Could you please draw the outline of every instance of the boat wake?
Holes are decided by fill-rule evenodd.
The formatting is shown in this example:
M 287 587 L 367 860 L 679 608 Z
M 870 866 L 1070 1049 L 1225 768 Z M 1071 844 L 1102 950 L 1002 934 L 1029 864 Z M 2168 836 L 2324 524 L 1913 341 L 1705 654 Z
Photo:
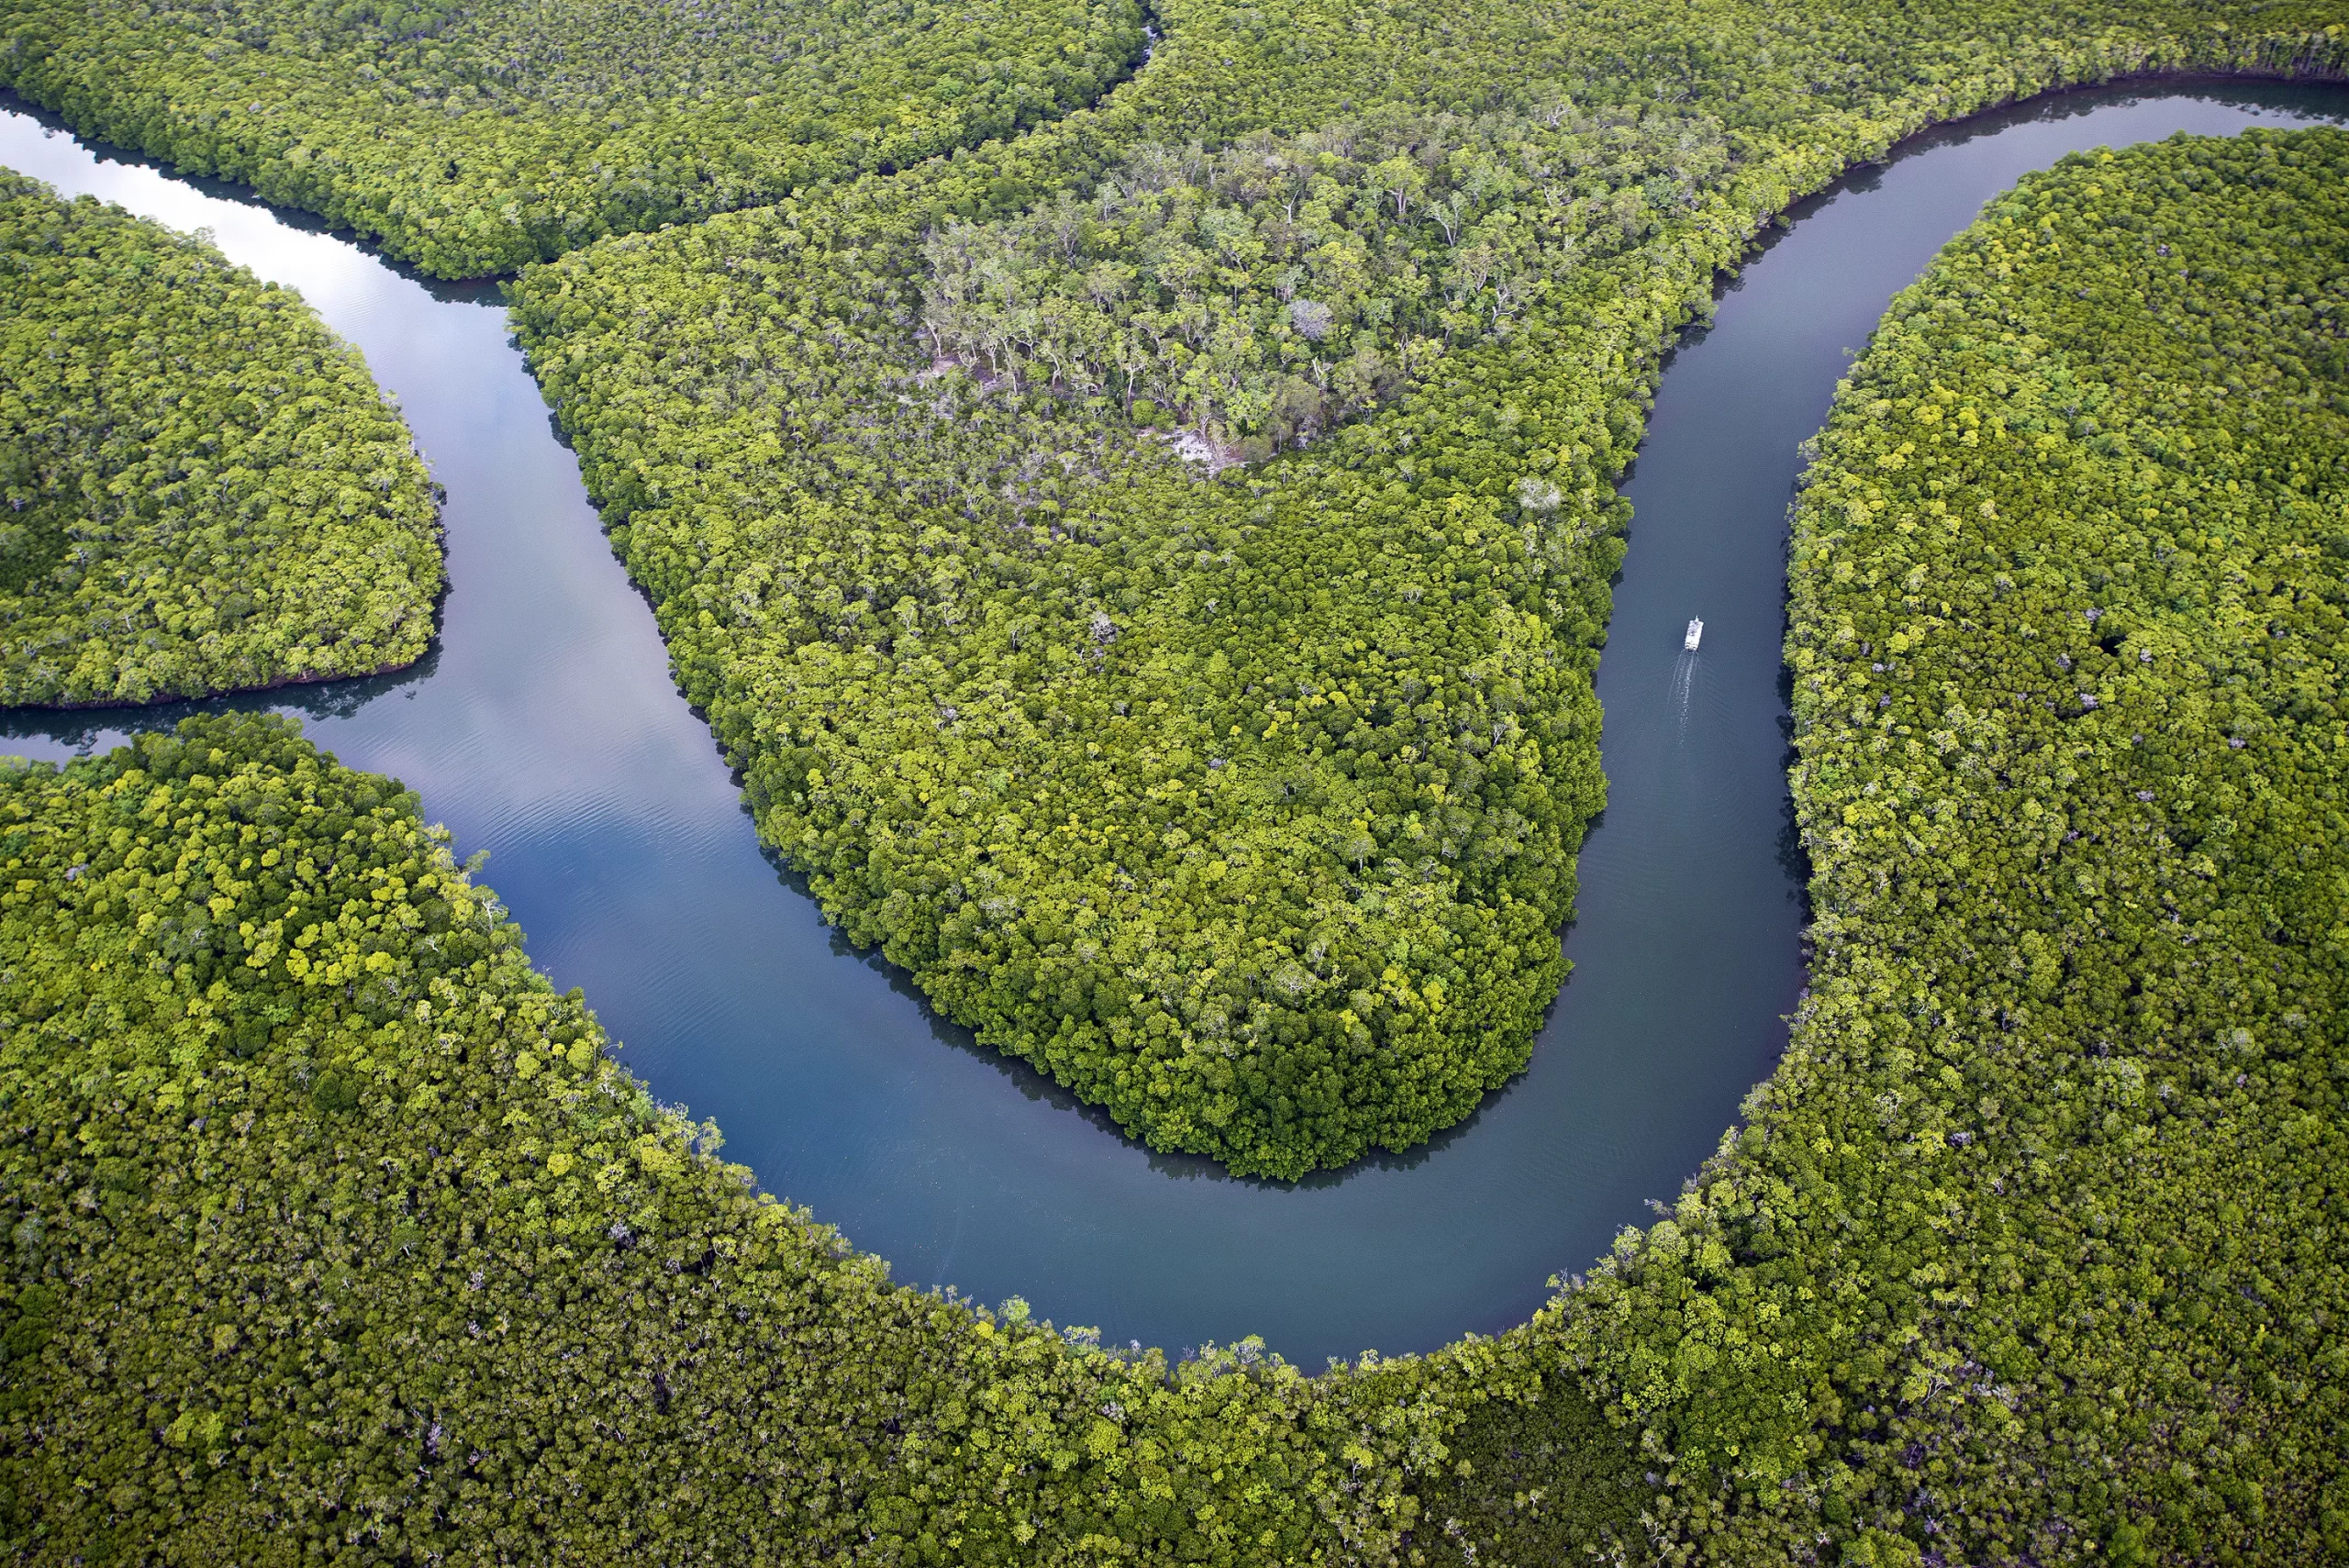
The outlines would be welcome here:
M 1695 651 L 1684 651 L 1676 661 L 1672 675 L 1671 704 L 1678 738 L 1685 741 L 1693 698 L 1694 682 L 1699 658 Z

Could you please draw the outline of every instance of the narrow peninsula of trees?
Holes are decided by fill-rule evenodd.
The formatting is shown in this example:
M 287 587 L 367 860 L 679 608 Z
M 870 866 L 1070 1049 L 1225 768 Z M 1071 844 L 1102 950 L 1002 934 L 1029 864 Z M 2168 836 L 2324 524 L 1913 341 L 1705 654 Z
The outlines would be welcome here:
M 356 352 L 332 336 L 301 298 L 228 263 L 214 247 L 86 198 L 67 203 L 39 183 L 0 171 L 0 706 L 138 703 L 380 671 L 414 662 L 429 643 L 443 574 L 434 487 L 398 413 L 385 402 Z
M 2079 43 L 2034 32 L 2018 7 L 1789 8 L 1765 24 L 1675 3 L 1552 25 L 1503 4 L 1341 28 L 1310 6 L 1278 28 L 1255 13 L 1185 7 L 1147 69 L 1104 104 L 1024 138 L 664 233 L 615 238 L 527 272 L 514 288 L 516 323 L 629 568 L 654 601 L 680 682 L 741 767 L 763 835 L 800 868 L 845 934 L 908 969 L 942 1011 L 1048 1073 L 1148 1142 L 1283 1178 L 1425 1140 L 1520 1068 L 1564 972 L 1555 932 L 1573 913 L 1575 852 L 1604 798 L 1592 682 L 1627 512 L 1612 487 L 1636 444 L 1659 360 L 1763 222 L 1844 167 L 1927 123 L 2057 83 L 2157 66 L 2275 66 L 2331 56 L 2314 9 L 2186 30 L 2168 6 L 2115 6 Z

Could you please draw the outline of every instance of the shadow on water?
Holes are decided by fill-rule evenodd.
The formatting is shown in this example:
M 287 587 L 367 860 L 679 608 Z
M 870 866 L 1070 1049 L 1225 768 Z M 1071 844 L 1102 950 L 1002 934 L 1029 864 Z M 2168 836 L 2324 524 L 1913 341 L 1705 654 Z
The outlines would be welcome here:
M 384 674 L 280 686 L 205 699 L 117 706 L 76 708 L 0 707 L 0 740 L 40 737 L 75 751 L 85 751 L 112 737 L 170 731 L 186 717 L 207 714 L 267 712 L 291 714 L 307 722 L 351 718 L 376 701 L 421 688 L 437 674 L 441 652 L 437 641 L 414 664 Z
M 1295 1184 L 1236 1179 L 1208 1161 L 1149 1152 L 1044 1075 L 937 1018 L 908 976 L 823 924 L 804 879 L 762 851 L 720 747 L 675 690 L 650 609 L 618 562 L 497 308 L 496 285 L 435 284 L 219 183 L 161 179 L 154 164 L 41 135 L 58 123 L 0 97 L 0 162 L 186 228 L 212 224 L 232 259 L 302 291 L 396 395 L 444 486 L 451 593 L 433 652 L 399 674 L 187 706 L 0 716 L 0 750 L 58 757 L 218 707 L 291 712 L 347 763 L 406 779 L 465 853 L 491 851 L 493 882 L 557 987 L 581 986 L 655 1095 L 715 1118 L 766 1189 L 809 1208 L 913 1282 L 1030 1299 L 1040 1317 L 1100 1327 L 1108 1341 L 1191 1345 L 1257 1333 L 1292 1360 L 1421 1349 L 1523 1319 L 1553 1273 L 1580 1271 L 1699 1165 L 1778 1060 L 1803 984 L 1806 867 L 1787 788 L 1791 686 L 1782 663 L 1787 498 L 1838 378 L 1896 292 L 1995 194 L 2072 149 L 2341 113 L 2340 90 L 2175 83 L 2075 92 L 1925 134 L 1796 206 L 1717 292 L 1711 321 L 1687 333 L 1665 360 L 1643 444 L 1621 487 L 1636 512 L 1598 678 L 1609 804 L 1581 849 L 1577 922 L 1561 937 L 1574 973 L 1544 1018 L 1530 1066 L 1434 1140 Z M 1681 631 L 1692 615 L 1707 621 L 1701 653 L 1684 659 Z
M 1794 800 L 1790 791 L 1783 798 L 1777 844 L 1777 860 L 1787 884 L 1788 895 L 1798 905 L 1799 925 L 1807 931 L 1813 917 L 1810 892 L 1812 867 L 1802 837 Z M 1781 774 L 1790 775 L 1799 758 L 1795 746 L 1795 727 L 1791 713 L 1794 672 L 1782 664 L 1777 677 L 1778 699 L 1783 713 L 1779 726 L 1785 747 L 1781 755 Z
M 376 242 L 301 209 L 270 204 L 247 185 L 181 171 L 168 162 L 144 154 L 82 138 L 60 117 L 0 86 L 0 114 L 13 114 L 36 122 L 50 134 L 64 137 L 89 150 L 95 161 L 152 171 L 210 199 L 266 214 L 287 230 L 330 238 L 370 258 L 387 272 L 423 289 L 439 304 L 502 305 L 502 280 L 495 277 L 451 281 L 431 277 L 384 251 Z
M 1105 1108 L 1086 1103 L 1030 1062 L 981 1042 L 974 1031 L 938 1014 L 908 970 L 889 962 L 877 948 L 858 948 L 835 926 L 828 926 L 828 946 L 834 960 L 861 967 L 919 1010 L 936 1043 L 994 1073 L 1029 1101 L 1079 1118 L 1144 1162 L 1154 1173 L 1178 1181 L 1206 1181 L 1271 1192 L 1308 1191 L 1337 1187 L 1364 1171 L 1405 1172 L 1416 1169 L 1471 1133 L 1488 1108 L 1524 1079 L 1522 1072 L 1489 1094 L 1468 1117 L 1405 1151 L 1375 1151 L 1342 1168 L 1316 1172 L 1296 1181 L 1238 1175 L 1209 1157 L 1154 1151 L 1130 1135 Z M 760 851 L 781 885 L 813 906 L 818 902 L 807 876 L 763 844 Z M 747 804 L 742 816 L 751 820 Z

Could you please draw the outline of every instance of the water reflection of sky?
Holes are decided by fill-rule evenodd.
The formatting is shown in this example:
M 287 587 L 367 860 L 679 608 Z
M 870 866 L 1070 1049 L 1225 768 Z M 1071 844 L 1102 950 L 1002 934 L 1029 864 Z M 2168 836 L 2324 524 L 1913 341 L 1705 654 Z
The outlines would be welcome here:
M 1206 1162 L 1149 1155 L 1056 1090 L 928 1016 L 898 973 L 844 949 L 761 853 L 707 729 L 674 695 L 650 615 L 612 559 L 489 289 L 430 289 L 341 240 L 139 165 L 102 159 L 23 114 L 0 114 L 0 164 L 213 237 L 231 258 L 306 295 L 399 399 L 448 497 L 451 592 L 440 650 L 414 673 L 268 697 L 349 763 L 401 776 L 487 869 L 557 985 L 580 984 L 657 1094 L 720 1121 L 731 1156 L 922 1284 L 952 1283 L 991 1300 L 1018 1291 L 1058 1320 L 1176 1347 L 1256 1331 L 1292 1358 L 1418 1349 L 1524 1317 L 1553 1271 L 1585 1268 L 1650 1197 L 1671 1197 L 1775 1059 L 1798 984 L 1798 905 L 1784 845 L 1780 547 L 1796 443 L 1817 426 L 1847 350 L 1864 342 L 1886 300 L 1988 196 L 2071 148 L 2254 124 L 2257 106 L 2316 105 L 2312 89 L 2247 89 L 2230 97 L 2087 95 L 1956 135 L 1820 201 L 1725 295 L 1714 327 L 1675 356 L 1630 493 L 1639 510 L 1600 683 L 1611 805 L 1584 851 L 1575 973 L 1523 1078 L 1431 1147 L 1291 1188 L 1230 1180 Z M 61 757 L 172 713 L 0 717 L 0 751 Z M 1691 614 L 1707 619 L 1703 651 L 1683 667 L 1681 634 Z

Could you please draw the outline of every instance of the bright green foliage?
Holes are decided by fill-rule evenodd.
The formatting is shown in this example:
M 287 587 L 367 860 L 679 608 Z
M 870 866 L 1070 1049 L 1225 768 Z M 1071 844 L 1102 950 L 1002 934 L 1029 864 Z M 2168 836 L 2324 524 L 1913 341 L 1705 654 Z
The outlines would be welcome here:
M 0 705 L 133 703 L 373 672 L 413 662 L 429 644 L 443 576 L 434 487 L 397 412 L 385 403 L 356 352 L 336 339 L 297 295 L 259 282 L 210 246 L 86 198 L 67 204 L 38 183 L 0 172 Z
M 1919 125 L 2062 79 L 2162 63 L 2263 63 L 2328 41 L 2165 34 L 2117 7 L 2095 45 L 1983 41 L 2004 25 L 1981 7 L 1770 15 L 1674 5 L 1539 25 L 1516 5 L 1447 9 L 1439 20 L 1174 8 L 1152 65 L 1103 105 L 1014 141 L 667 233 L 618 238 L 528 272 L 514 289 L 516 325 L 630 571 L 653 598 L 680 683 L 742 767 L 763 836 L 798 865 L 845 934 L 910 970 L 941 1010 L 1049 1073 L 1149 1142 L 1284 1178 L 1426 1139 L 1519 1069 L 1564 972 L 1554 931 L 1573 912 L 1573 856 L 1603 796 L 1591 683 L 1626 511 L 1614 494 L 1661 354 L 1770 214 Z M 1227 458 L 1325 438 L 1214 477 L 1135 418 L 1146 399 Z M 1298 298 L 1329 308 L 1322 341 L 1298 329 Z
M 339 769 L 277 718 L 204 718 L 94 761 L 0 775 L 0 1553 L 26 1562 L 583 1562 L 1277 1564 L 1386 1558 L 1413 1515 L 1401 1483 L 1449 1422 L 1419 1362 L 1313 1384 L 1250 1344 L 1170 1366 L 1157 1351 L 1113 1357 L 1074 1333 L 889 1284 L 885 1268 L 712 1157 L 717 1133 L 656 1104 L 614 1063 L 577 993 L 558 996 L 521 957 L 519 935 L 394 784 Z M 1472 1343 L 1462 1364 L 1506 1387 L 1509 1360 Z
M 549 6 L 531 0 L 243 0 L 182 10 L 138 0 L 21 0 L 0 17 L 0 82 L 92 135 L 149 152 L 188 171 L 245 182 L 273 202 L 317 212 L 440 277 L 504 272 L 594 239 L 769 201 L 812 180 L 906 164 L 951 148 L 1011 133 L 1095 98 L 1140 58 L 1147 40 L 1132 0 L 891 0 L 866 6 L 812 0 L 718 0 L 694 7 L 604 0 Z
M 2341 1268 L 2339 704 L 2319 639 L 2340 631 L 2340 139 L 2298 138 L 2074 165 L 2020 197 L 1909 297 L 1841 406 L 1799 524 L 1795 604 L 1804 819 L 1819 873 L 1820 970 L 1783 1073 L 1678 1209 L 1518 1333 L 1308 1381 L 1246 1347 L 1176 1366 L 914 1291 L 711 1156 L 714 1140 L 612 1067 L 579 998 L 554 996 L 396 786 L 342 772 L 269 721 L 206 720 L 107 758 L 0 779 L 0 1529 L 23 1559 L 973 1562 L 1563 1562 L 1591 1546 L 1747 1561 L 2338 1556 Z M 1012 143 L 672 233 L 611 240 L 524 279 L 517 321 L 692 694 L 745 768 L 763 833 L 808 870 L 828 909 L 996 1043 L 1038 1061 L 1154 1141 L 1288 1174 L 1452 1121 L 1517 1062 L 1552 989 L 1575 843 L 1599 796 L 1589 677 L 1620 545 L 1620 473 L 1658 356 L 1762 218 L 1910 128 L 2020 91 L 2116 69 L 2306 63 L 2321 39 L 2160 31 L 2138 8 L 1619 6 L 1586 28 L 1526 8 L 1169 10 L 1159 60 L 1108 106 Z M 1319 156 L 1352 128 L 1380 159 L 1341 158 L 1318 241 L 1365 258 L 1321 343 L 1284 357 L 1277 270 L 1201 284 L 1197 306 L 1251 334 L 1220 388 L 1182 393 L 1183 357 L 1152 343 L 1173 416 L 1223 442 L 1320 438 L 1212 481 L 1133 425 L 1122 384 L 1034 350 L 1087 339 L 987 328 L 1034 370 L 996 386 L 935 361 L 936 237 L 1024 274 L 1040 314 L 1103 263 L 1149 270 L 1265 204 L 1188 142 Z M 1361 207 L 1381 164 L 1426 151 L 1436 200 L 1467 188 L 1452 154 L 1506 155 L 1519 190 L 1476 197 L 1542 285 L 1523 311 L 1442 333 L 1443 225 Z M 1281 426 L 1245 397 L 1368 349 L 1416 373 Z M 1049 215 L 1116 183 L 1129 225 L 1053 259 Z M 1112 337 L 1185 300 L 1108 295 Z M 1560 228 L 1528 152 L 1564 160 Z M 2318 7 L 2225 14 L 2285 29 Z
M 1838 398 L 1796 516 L 1788 660 L 1796 676 L 1797 803 L 1814 868 L 1817 959 L 1788 1055 L 1743 1129 L 1661 1222 L 1554 1308 L 1564 1353 L 1643 1423 L 1683 1552 L 1736 1562 L 1802 1559 L 1823 1530 L 1845 1561 L 2313 1562 L 2349 1555 L 2349 1254 L 2341 1244 L 2349 1151 L 2349 697 L 2340 679 L 2349 566 L 2349 131 L 2317 129 L 2170 142 L 2066 161 L 2001 199 L 1900 298 Z
M 712 1157 L 715 1129 L 659 1107 L 604 1056 L 594 1019 L 528 970 L 515 933 L 394 785 L 334 768 L 276 720 L 208 719 L 98 760 L 0 777 L 0 1531 L 31 1562 L 151 1553 L 169 1561 L 440 1560 L 1559 1563 L 1589 1549 L 1725 1561 L 2321 1561 L 2343 1552 L 2341 1209 L 2348 1008 L 2340 761 L 2349 743 L 2332 655 L 2349 598 L 2347 133 L 2310 131 L 2074 160 L 2006 200 L 1901 300 L 1831 420 L 1798 521 L 1793 609 L 1802 809 L 1820 924 L 1815 985 L 1783 1070 L 1678 1207 L 1520 1331 L 1308 1380 L 1246 1346 L 1178 1366 L 913 1291 Z

